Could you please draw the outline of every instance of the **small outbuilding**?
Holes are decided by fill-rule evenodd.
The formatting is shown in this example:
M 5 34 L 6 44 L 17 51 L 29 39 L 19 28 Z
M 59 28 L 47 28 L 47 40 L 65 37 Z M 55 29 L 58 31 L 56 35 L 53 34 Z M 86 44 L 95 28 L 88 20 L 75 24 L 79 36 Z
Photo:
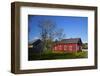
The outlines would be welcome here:
M 28 53 L 29 59 L 30 61 L 33 56 L 34 55 L 41 54 L 43 51 L 43 42 L 39 39 L 36 40 L 28 44 Z

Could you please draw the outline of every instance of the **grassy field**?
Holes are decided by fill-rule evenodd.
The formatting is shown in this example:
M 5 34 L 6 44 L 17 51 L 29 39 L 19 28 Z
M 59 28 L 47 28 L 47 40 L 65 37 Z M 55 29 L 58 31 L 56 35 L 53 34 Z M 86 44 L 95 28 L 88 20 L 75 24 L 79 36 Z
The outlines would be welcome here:
M 29 60 L 47 60 L 60 59 L 70 59 L 83 58 L 87 58 L 88 54 L 87 56 L 88 52 L 86 51 L 81 51 L 83 52 L 71 53 L 50 53 L 36 54 L 32 54 L 29 56 Z

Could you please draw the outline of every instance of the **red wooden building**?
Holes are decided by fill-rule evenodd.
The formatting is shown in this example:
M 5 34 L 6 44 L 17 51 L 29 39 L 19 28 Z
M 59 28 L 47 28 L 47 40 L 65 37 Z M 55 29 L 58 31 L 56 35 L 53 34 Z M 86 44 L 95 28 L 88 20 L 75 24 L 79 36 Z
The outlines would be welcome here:
M 64 39 L 60 41 L 54 43 L 53 48 L 53 52 L 65 52 L 70 53 L 75 52 L 82 51 L 82 43 L 81 38 L 72 38 L 68 39 Z

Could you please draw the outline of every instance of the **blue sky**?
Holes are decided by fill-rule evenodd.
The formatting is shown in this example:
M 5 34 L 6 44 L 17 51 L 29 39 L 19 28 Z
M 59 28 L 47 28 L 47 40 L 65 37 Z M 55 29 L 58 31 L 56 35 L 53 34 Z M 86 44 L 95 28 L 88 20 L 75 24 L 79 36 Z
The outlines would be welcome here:
M 51 20 L 56 23 L 56 27 L 64 30 L 63 33 L 66 34 L 65 38 L 81 38 L 82 40 L 82 42 L 88 42 L 88 17 L 83 17 L 69 16 L 51 16 L 37 15 L 28 15 L 28 25 L 30 29 L 30 32 L 28 33 L 29 39 L 29 41 L 39 38 L 40 34 L 39 33 L 38 23 L 39 24 L 38 22 L 42 20 L 48 19 Z

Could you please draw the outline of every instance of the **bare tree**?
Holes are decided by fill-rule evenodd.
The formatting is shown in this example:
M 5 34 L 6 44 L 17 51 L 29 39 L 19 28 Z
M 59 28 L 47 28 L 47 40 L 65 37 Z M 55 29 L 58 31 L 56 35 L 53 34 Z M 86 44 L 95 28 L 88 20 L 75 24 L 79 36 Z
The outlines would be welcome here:
M 64 37 L 65 39 L 65 34 L 63 32 L 65 31 L 62 29 L 57 29 L 57 31 L 55 33 L 58 40 L 59 41 L 63 39 Z
M 51 20 L 41 20 L 39 23 L 38 27 L 40 28 L 40 34 L 42 41 L 43 39 L 44 45 L 44 50 L 48 50 L 48 47 L 49 49 L 51 45 L 49 44 L 51 44 L 53 39 L 54 39 L 54 31 L 56 27 L 56 24 Z
M 44 50 L 43 48 L 44 51 L 52 49 L 51 46 L 52 48 L 52 44 L 55 37 L 59 39 L 57 40 L 60 40 L 64 38 L 65 34 L 63 34 L 63 29 L 57 29 L 56 24 L 56 23 L 51 20 L 45 19 L 47 20 L 41 20 L 38 25 L 38 26 L 40 30 L 40 36 L 44 44 Z
M 55 28 L 56 25 L 53 21 L 49 20 L 42 20 L 38 23 L 40 24 L 38 25 L 40 29 L 40 34 L 42 39 L 45 40 L 49 39 L 53 39 L 53 35 Z

